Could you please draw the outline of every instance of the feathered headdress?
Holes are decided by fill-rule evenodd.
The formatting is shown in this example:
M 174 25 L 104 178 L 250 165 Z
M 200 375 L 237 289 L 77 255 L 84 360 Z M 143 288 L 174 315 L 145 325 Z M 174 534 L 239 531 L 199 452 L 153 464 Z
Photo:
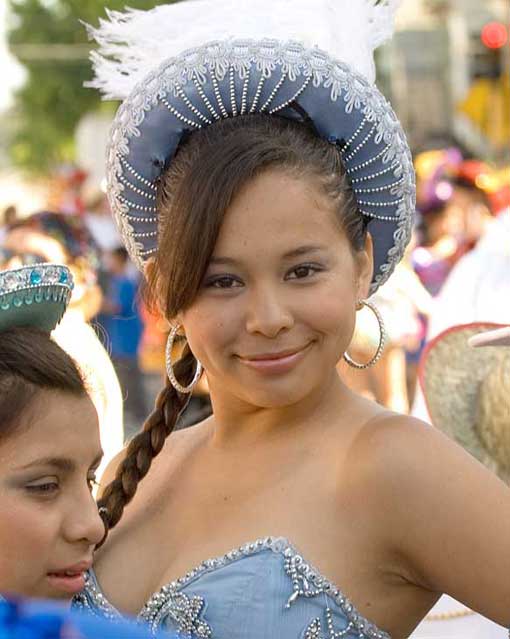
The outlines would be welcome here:
M 267 38 L 282 41 L 297 41 L 310 48 L 319 47 L 359 72 L 371 83 L 375 82 L 374 50 L 392 35 L 394 27 L 394 16 L 402 0 L 258 0 L 189 0 L 156 7 L 150 11 L 129 9 L 125 12 L 107 11 L 108 20 L 101 20 L 98 28 L 87 27 L 89 34 L 100 46 L 100 53 L 92 52 L 92 58 L 96 78 L 87 85 L 99 89 L 107 99 L 125 99 L 136 84 L 144 79 L 159 63 L 184 51 L 214 40 Z

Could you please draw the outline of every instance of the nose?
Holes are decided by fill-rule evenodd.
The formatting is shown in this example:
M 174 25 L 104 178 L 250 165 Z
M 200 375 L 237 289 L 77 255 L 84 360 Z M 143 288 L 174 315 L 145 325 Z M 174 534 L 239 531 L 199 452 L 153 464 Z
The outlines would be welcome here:
M 99 514 L 97 503 L 90 492 L 87 489 L 80 498 L 72 501 L 65 521 L 64 535 L 67 541 L 72 543 L 83 542 L 89 545 L 94 546 L 100 542 L 103 538 L 105 533 L 105 529 L 103 521 Z
M 290 329 L 294 324 L 294 318 L 290 308 L 282 292 L 268 286 L 251 292 L 248 304 L 246 323 L 246 328 L 249 333 L 265 335 L 265 337 L 272 338 L 276 337 L 281 331 Z

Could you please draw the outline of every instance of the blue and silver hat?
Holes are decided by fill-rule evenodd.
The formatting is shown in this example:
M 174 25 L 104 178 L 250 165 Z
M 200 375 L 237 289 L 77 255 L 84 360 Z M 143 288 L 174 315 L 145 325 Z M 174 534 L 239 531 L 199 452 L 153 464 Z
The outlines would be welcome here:
M 265 113 L 296 119 L 301 112 L 310 117 L 319 135 L 339 148 L 361 214 L 366 216 L 374 245 L 374 270 L 371 293 L 388 279 L 410 239 L 415 207 L 415 178 L 410 150 L 399 122 L 388 102 L 375 86 L 374 48 L 391 35 L 394 15 L 399 0 L 260 0 L 255 3 L 244 0 L 188 0 L 147 11 L 110 12 L 98 29 L 89 29 L 101 48 L 92 54 L 97 78 L 89 85 L 101 89 L 107 98 L 124 98 L 113 123 L 107 154 L 107 180 L 111 207 L 130 255 L 140 270 L 157 249 L 158 237 L 157 182 L 174 157 L 183 136 L 223 119 L 251 113 Z
M 55 328 L 62 318 L 71 298 L 73 286 L 73 281 L 71 273 L 67 267 L 59 264 L 44 263 L 34 266 L 27 266 L 10 270 L 0 271 L 0 331 L 15 327 L 36 327 L 49 333 Z

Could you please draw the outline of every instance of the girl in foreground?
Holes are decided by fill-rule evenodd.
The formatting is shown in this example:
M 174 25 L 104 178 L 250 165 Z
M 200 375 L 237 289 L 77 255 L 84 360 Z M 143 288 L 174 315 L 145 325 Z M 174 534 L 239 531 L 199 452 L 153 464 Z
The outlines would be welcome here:
M 510 625 L 510 491 L 452 441 L 420 422 L 390 412 L 348 391 L 335 367 L 342 356 L 355 366 L 348 353 L 357 311 L 391 273 L 409 238 L 415 199 L 411 157 L 395 115 L 374 86 L 367 52 L 385 29 L 381 19 L 392 7 L 367 2 L 237 3 L 189 2 L 157 8 L 149 13 L 112 14 L 97 37 L 121 62 L 98 61 L 98 85 L 117 98 L 131 81 L 138 82 L 120 110 L 112 132 L 109 153 L 110 199 L 132 257 L 146 272 L 155 299 L 172 325 L 167 353 L 178 333 L 188 341 L 181 361 L 167 363 L 169 380 L 145 426 L 109 471 L 111 481 L 100 497 L 111 533 L 76 604 L 112 618 L 131 612 L 152 626 L 178 630 L 183 636 L 303 639 L 405 638 L 444 591 L 502 624 Z M 197 44 L 196 23 L 208 19 L 208 37 L 214 38 L 227 17 L 245 37 L 248 23 L 264 24 L 264 36 L 279 38 L 282 24 L 306 45 L 272 40 L 223 40 L 181 53 L 178 46 Z M 193 428 L 171 432 L 203 367 L 208 381 L 214 415 Z M 330 33 L 343 63 L 305 44 L 322 32 Z M 136 55 L 145 73 L 156 49 L 175 56 L 144 77 L 136 74 Z M 160 37 L 154 47 L 146 47 L 151 29 Z
M 93 548 L 104 537 L 104 526 L 91 493 L 96 471 L 102 456 L 96 411 L 87 393 L 81 374 L 69 356 L 49 336 L 62 316 L 71 296 L 72 284 L 71 274 L 65 266 L 41 264 L 0 272 L 0 593 L 49 598 L 69 599 L 83 588 L 85 571 L 91 567 Z

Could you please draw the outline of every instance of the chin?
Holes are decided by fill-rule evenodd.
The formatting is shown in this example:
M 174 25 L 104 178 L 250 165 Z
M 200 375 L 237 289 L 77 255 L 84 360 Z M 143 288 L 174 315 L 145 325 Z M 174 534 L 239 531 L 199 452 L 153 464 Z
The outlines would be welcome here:
M 307 384 L 306 388 L 300 387 L 296 384 L 289 384 L 286 388 L 278 384 L 274 384 L 273 387 L 259 388 L 252 386 L 247 401 L 255 406 L 262 408 L 271 409 L 286 408 L 299 403 L 308 397 L 313 391 L 312 386 Z

